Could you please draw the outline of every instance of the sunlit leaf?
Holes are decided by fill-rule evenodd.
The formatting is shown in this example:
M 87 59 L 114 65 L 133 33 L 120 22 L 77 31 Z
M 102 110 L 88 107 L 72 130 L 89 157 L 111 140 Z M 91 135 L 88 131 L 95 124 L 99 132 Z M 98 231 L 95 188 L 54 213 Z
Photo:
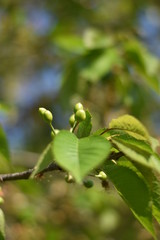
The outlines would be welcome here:
M 159 172 L 160 174 L 160 160 L 159 156 L 155 153 L 154 153 L 149 144 L 142 140 L 138 140 L 127 134 L 126 135 L 116 136 L 111 139 L 112 143 L 122 152 L 130 159 L 147 167 L 155 170 Z
M 85 30 L 83 38 L 84 42 L 86 48 L 91 49 L 102 48 L 107 47 L 111 47 L 112 44 L 113 46 L 113 42 L 114 42 L 112 37 L 111 36 L 107 36 L 107 38 L 105 34 L 103 34 L 98 30 L 94 28 L 90 28 Z
M 149 135 L 146 129 L 139 120 L 138 120 L 134 117 L 130 115 L 124 115 L 119 117 L 116 119 L 114 119 L 110 122 L 109 127 L 111 129 L 122 130 L 126 131 L 129 134 L 138 139 L 147 140 L 149 141 Z
M 150 140 L 152 148 L 156 153 L 157 148 L 160 146 L 160 143 L 158 139 L 151 137 L 150 136 Z
M 110 150 L 110 143 L 104 138 L 100 136 L 92 136 L 84 138 L 78 139 L 74 134 L 64 130 L 57 135 L 55 137 L 52 147 L 55 159 L 56 162 L 63 168 L 68 171 L 73 175 L 77 182 L 81 182 L 84 176 L 87 174 L 94 168 L 104 161 L 109 154 Z
M 77 36 L 74 34 L 66 34 L 64 35 L 58 35 L 54 36 L 54 43 L 59 47 L 66 51 L 73 53 L 83 53 L 85 49 L 83 41 L 81 37 Z

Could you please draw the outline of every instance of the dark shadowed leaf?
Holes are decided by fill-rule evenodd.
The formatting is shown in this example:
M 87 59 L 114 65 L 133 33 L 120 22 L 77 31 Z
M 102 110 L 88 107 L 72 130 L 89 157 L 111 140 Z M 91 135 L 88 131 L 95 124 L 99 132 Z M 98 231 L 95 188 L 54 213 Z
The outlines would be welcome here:
M 123 166 L 116 164 L 111 164 L 106 166 L 105 171 L 108 177 L 113 183 L 119 193 L 130 208 L 136 217 L 141 223 L 154 237 L 156 239 L 154 230 L 152 222 L 152 213 L 151 198 L 149 189 L 142 177 L 139 176 L 134 170 L 127 166 Z

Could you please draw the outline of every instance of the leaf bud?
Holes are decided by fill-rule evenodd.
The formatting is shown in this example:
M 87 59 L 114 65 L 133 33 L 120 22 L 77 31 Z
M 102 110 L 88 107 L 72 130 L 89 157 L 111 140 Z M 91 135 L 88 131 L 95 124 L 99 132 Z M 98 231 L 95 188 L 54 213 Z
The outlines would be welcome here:
M 68 183 L 73 183 L 74 181 L 74 179 L 72 175 L 68 173 L 68 174 L 65 175 L 65 181 Z

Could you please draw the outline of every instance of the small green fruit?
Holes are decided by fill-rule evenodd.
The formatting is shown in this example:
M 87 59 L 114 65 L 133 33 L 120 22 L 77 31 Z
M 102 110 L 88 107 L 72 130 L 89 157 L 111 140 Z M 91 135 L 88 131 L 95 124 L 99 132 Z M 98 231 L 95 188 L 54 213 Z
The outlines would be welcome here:
M 78 110 L 75 115 L 75 117 L 76 121 L 80 122 L 85 120 L 86 118 L 86 114 L 84 110 Z
M 92 180 L 84 180 L 83 183 L 86 188 L 90 188 L 93 187 L 94 184 Z
M 52 113 L 48 110 L 45 111 L 43 116 L 46 121 L 50 123 L 52 122 L 53 118 L 53 117 Z
M 40 114 L 46 122 L 51 123 L 53 119 L 53 117 L 52 113 L 48 110 L 44 108 L 39 108 L 39 112 Z
M 43 116 L 45 112 L 47 109 L 46 109 L 42 107 L 38 109 L 40 110 L 39 111 L 40 115 L 42 115 Z
M 70 126 L 73 127 L 73 126 L 75 122 L 75 114 L 71 115 L 71 117 L 69 119 Z
M 77 103 L 74 107 L 74 113 L 75 113 L 79 110 L 83 110 L 83 105 L 81 103 Z

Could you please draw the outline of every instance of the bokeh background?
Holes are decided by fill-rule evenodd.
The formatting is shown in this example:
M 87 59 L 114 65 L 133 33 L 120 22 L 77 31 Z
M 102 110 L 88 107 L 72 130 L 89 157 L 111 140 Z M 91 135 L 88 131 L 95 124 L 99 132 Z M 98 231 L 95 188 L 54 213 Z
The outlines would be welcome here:
M 111 119 L 126 113 L 132 114 L 144 123 L 153 136 L 159 138 L 160 134 L 160 43 L 160 2 L 155 0 L 151 1 L 143 0 L 114 0 L 110 1 L 104 0 L 60 0 L 23 0 L 0 0 L 0 121 L 7 135 L 15 172 L 34 166 L 41 152 L 51 140 L 49 127 L 43 122 L 38 113 L 38 107 L 45 107 L 53 112 L 54 120 L 54 127 L 58 129 L 69 128 L 68 120 L 75 103 L 80 101 L 89 109 L 93 117 L 93 131 L 108 124 Z M 134 218 L 127 207 L 113 189 L 111 183 L 107 190 L 103 189 L 98 181 L 91 190 L 73 184 L 69 185 L 65 183 L 63 174 L 47 174 L 43 179 L 35 181 L 21 181 L 14 183 L 4 183 L 3 188 L 5 201 L 3 208 L 6 215 L 6 224 L 7 240 L 14 240 L 19 239 L 26 240 L 31 239 L 63 240 L 74 239 L 87 240 L 91 239 L 96 240 L 148 240 L 152 239 L 149 235 Z M 160 231 L 158 225 L 156 231 Z

